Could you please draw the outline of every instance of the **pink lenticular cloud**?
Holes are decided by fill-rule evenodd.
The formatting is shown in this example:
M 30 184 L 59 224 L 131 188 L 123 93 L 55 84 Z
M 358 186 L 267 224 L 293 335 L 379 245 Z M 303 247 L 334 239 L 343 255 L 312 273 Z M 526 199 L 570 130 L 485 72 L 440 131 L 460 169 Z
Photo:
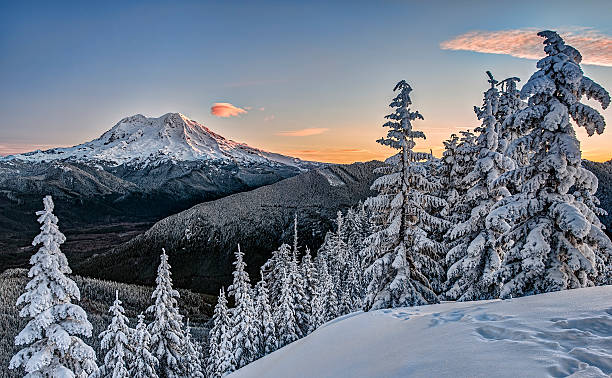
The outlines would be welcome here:
M 212 114 L 218 117 L 225 118 L 237 116 L 241 114 L 245 114 L 249 111 L 235 106 L 230 103 L 215 103 L 211 108 L 211 114 Z
M 328 128 L 308 128 L 304 129 L 291 131 L 282 131 L 277 133 L 277 135 L 284 136 L 292 136 L 299 137 L 316 135 L 321 134 L 329 130 Z
M 471 31 L 453 38 L 440 44 L 441 48 L 447 50 L 459 50 L 485 53 L 509 55 L 521 58 L 534 59 L 541 59 L 544 55 L 542 41 L 543 39 L 537 36 L 537 32 L 544 29 L 530 28 L 496 31 Z M 592 28 L 578 27 L 567 29 L 559 29 L 558 33 L 565 39 L 566 43 L 576 48 L 581 52 L 583 59 L 582 63 L 586 64 L 604 66 L 612 66 L 612 36 L 607 35 Z

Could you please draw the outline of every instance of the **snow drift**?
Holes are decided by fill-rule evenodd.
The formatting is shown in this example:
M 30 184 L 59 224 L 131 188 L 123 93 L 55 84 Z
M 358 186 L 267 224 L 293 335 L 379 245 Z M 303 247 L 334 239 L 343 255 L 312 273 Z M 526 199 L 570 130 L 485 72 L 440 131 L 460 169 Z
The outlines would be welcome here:
M 311 334 L 233 373 L 230 377 L 378 377 L 518 377 L 559 377 L 572 376 L 605 377 L 612 373 L 612 285 L 550 293 L 513 299 L 469 302 L 449 302 L 441 304 L 353 313 L 329 322 Z

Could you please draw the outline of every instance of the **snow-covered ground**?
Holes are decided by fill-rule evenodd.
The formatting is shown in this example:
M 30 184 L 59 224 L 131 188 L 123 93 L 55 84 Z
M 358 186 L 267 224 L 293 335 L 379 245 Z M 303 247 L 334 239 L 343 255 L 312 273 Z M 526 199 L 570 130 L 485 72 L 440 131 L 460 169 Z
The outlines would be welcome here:
M 606 377 L 612 374 L 612 285 L 544 294 L 501 301 L 451 302 L 440 304 L 351 314 L 329 322 L 310 335 L 263 358 L 230 375 L 232 378 L 247 377 L 353 377 L 566 377 Z

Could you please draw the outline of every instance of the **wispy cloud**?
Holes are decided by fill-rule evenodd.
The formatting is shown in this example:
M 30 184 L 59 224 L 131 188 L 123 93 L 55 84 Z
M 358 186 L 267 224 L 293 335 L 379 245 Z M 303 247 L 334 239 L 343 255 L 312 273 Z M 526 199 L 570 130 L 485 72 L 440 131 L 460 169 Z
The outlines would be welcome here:
M 530 59 L 541 59 L 544 55 L 541 37 L 537 37 L 537 32 L 544 29 L 538 28 L 524 28 L 520 29 L 495 31 L 471 31 L 441 43 L 440 48 L 447 50 L 458 50 L 497 54 L 501 54 Z M 582 63 L 586 64 L 604 66 L 612 66 L 612 36 L 603 33 L 593 28 L 577 27 L 573 28 L 561 28 L 556 30 L 565 39 L 566 43 L 576 48 L 581 52 L 583 59 Z
M 242 108 L 235 106 L 230 103 L 215 103 L 211 108 L 211 114 L 212 114 L 218 117 L 226 118 L 235 116 L 239 116 L 241 114 L 246 114 L 248 111 Z
M 275 115 L 273 114 L 271 115 L 269 115 L 264 117 L 264 121 L 267 122 L 271 121 L 275 119 Z
M 282 131 L 277 133 L 277 135 L 284 136 L 288 136 L 299 137 L 316 135 L 321 134 L 329 130 L 328 128 L 305 128 L 305 129 L 290 131 Z

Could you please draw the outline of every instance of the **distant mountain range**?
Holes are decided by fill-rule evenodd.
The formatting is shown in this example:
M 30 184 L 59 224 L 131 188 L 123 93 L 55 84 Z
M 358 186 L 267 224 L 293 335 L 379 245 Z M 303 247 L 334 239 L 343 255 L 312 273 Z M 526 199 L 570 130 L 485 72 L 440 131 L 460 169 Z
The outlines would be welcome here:
M 349 165 L 331 165 L 305 161 L 264 151 L 228 140 L 178 113 L 170 113 L 158 118 L 149 118 L 139 115 L 125 118 L 98 139 L 70 148 L 58 148 L 0 158 L 0 269 L 26 266 L 32 252 L 31 241 L 39 230 L 34 212 L 40 209 L 42 195 L 53 194 L 61 228 L 69 237 L 62 249 L 68 256 L 76 273 L 124 282 L 152 284 L 160 250 L 164 246 L 169 252 L 175 281 L 179 287 L 215 294 L 220 286 L 229 283 L 231 276 L 231 255 L 239 242 L 245 251 L 249 272 L 255 277 L 260 266 L 281 243 L 291 241 L 293 215 L 298 212 L 301 245 L 316 249 L 321 243 L 326 232 L 332 228 L 336 212 L 355 205 L 372 194 L 369 187 L 377 175 L 372 172 L 381 162 L 356 163 Z M 604 209 L 612 214 L 612 162 L 598 163 L 584 160 L 584 166 L 599 178 L 598 196 Z M 612 215 L 601 217 L 609 231 L 612 227 Z
M 69 148 L 58 148 L 15 155 L 0 158 L 0 250 L 0 269 L 23 265 L 19 247 L 28 246 L 37 229 L 34 212 L 40 208 L 42 195 L 53 194 L 62 227 L 69 233 L 88 235 L 85 241 L 94 241 L 68 245 L 86 256 L 109 246 L 93 235 L 105 234 L 109 227 L 125 228 L 126 223 L 130 224 L 129 230 L 141 231 L 155 221 L 204 201 L 212 200 L 272 183 L 324 165 L 265 151 L 229 140 L 179 113 L 169 113 L 157 118 L 149 118 L 139 115 L 124 118 L 97 139 Z M 126 237 L 119 232 L 119 241 Z

